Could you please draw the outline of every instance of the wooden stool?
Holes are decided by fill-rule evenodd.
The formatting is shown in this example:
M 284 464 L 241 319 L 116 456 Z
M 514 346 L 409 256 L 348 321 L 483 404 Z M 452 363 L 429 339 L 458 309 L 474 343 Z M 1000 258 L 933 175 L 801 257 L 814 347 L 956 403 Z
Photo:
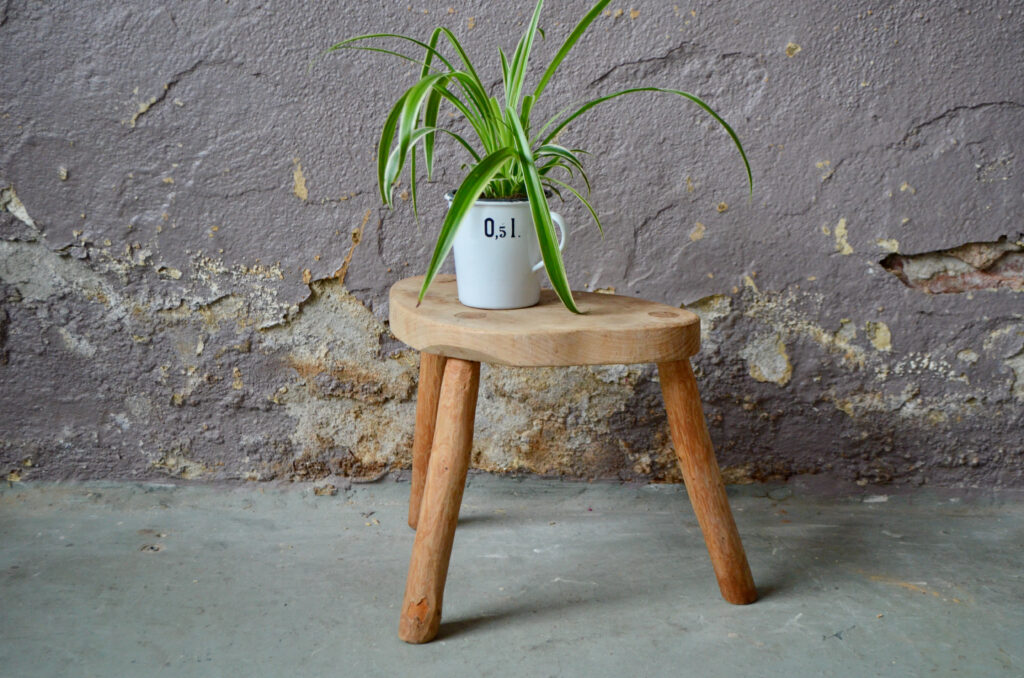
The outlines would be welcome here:
M 399 281 L 390 290 L 390 323 L 392 334 L 421 353 L 408 524 L 416 531 L 399 626 L 399 638 L 412 644 L 432 641 L 440 626 L 443 593 L 469 463 L 481 362 L 513 366 L 561 366 L 657 362 L 672 438 L 690 499 L 705 539 L 723 598 L 734 605 L 755 602 L 757 594 L 706 427 L 696 382 L 688 358 L 699 350 L 699 318 L 687 310 L 623 296 L 573 292 L 584 315 L 574 315 L 565 309 L 552 291 L 543 289 L 540 304 L 526 309 L 494 311 L 469 308 L 458 303 L 454 276 L 438 276 L 420 307 L 415 307 L 422 276 Z

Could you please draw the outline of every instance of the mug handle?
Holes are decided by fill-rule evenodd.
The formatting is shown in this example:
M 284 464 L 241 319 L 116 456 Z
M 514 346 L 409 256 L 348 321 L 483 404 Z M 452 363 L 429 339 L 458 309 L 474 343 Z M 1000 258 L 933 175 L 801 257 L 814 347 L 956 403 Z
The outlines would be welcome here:
M 550 212 L 552 219 L 557 225 L 561 233 L 561 238 L 559 244 L 559 252 L 562 252 L 566 243 L 567 231 L 564 221 L 560 214 L 553 212 Z M 541 261 L 536 264 L 532 267 L 532 271 L 536 272 L 545 266 L 542 258 Z

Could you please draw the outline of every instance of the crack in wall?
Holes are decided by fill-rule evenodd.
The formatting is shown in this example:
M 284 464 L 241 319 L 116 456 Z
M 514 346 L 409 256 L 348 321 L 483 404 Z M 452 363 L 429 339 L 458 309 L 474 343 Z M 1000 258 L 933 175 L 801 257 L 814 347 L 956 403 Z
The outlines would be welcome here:
M 1020 233 L 1015 242 L 1004 236 L 993 242 L 973 242 L 952 248 L 916 254 L 891 253 L 879 262 L 884 269 L 896 277 L 908 287 L 930 294 L 960 293 L 979 290 L 997 290 L 1024 291 L 1024 233 Z
M 969 105 L 961 105 L 952 107 L 945 110 L 941 113 L 925 121 L 912 126 L 905 134 L 902 139 L 889 147 L 892 150 L 905 145 L 913 137 L 917 135 L 925 128 L 942 121 L 954 117 L 963 111 L 978 111 L 994 107 L 1005 107 L 1024 108 L 1024 104 L 1009 100 L 1003 101 L 985 102 Z
M 899 152 L 918 149 L 919 145 L 908 146 L 908 142 L 927 128 L 944 120 L 951 119 L 962 113 L 969 111 L 974 112 L 983 111 L 990 108 L 1008 107 L 1013 108 L 1024 108 L 1024 104 L 1010 100 L 983 102 L 978 104 L 958 105 L 946 109 L 941 113 L 922 122 L 912 125 L 898 141 L 892 141 L 866 144 L 850 151 L 844 159 L 853 162 L 864 159 L 880 151 L 892 151 Z
M 361 243 L 364 230 L 370 218 L 372 211 L 371 209 L 367 209 L 364 215 L 361 225 L 351 232 L 352 244 L 345 257 L 341 265 L 332 276 L 341 283 L 344 283 L 350 265 L 356 248 Z M 379 228 L 384 220 L 380 219 Z
M 653 215 L 646 216 L 642 221 L 635 224 L 633 230 L 632 244 L 623 273 L 623 278 L 629 279 L 634 265 L 638 247 L 640 233 L 652 222 L 657 220 L 664 213 L 679 206 L 677 202 L 673 202 L 656 211 Z
M 207 61 L 203 59 L 199 59 L 190 66 L 172 75 L 163 86 L 160 92 L 146 101 L 139 103 L 137 109 L 129 120 L 124 123 L 129 127 L 134 129 L 139 119 L 165 100 L 169 94 L 180 82 L 187 75 L 194 74 L 200 67 L 224 65 L 231 62 L 223 61 Z
M 637 60 L 621 63 L 613 66 L 589 83 L 588 87 L 593 87 L 606 79 L 619 69 L 634 66 L 642 66 L 646 64 L 660 63 L 675 60 L 680 52 L 693 45 L 690 41 L 685 41 L 670 49 L 662 55 L 653 57 L 643 58 Z

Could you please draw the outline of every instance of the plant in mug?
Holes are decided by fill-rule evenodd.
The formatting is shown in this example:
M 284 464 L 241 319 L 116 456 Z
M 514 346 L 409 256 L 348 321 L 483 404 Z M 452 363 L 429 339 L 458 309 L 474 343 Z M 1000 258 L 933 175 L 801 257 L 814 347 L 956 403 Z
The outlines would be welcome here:
M 395 33 L 362 34 L 335 44 L 328 50 L 357 49 L 389 54 L 421 65 L 420 77 L 396 102 L 385 119 L 378 146 L 377 175 L 381 198 L 389 206 L 393 206 L 392 189 L 407 165 L 410 177 L 410 191 L 415 213 L 420 151 L 427 180 L 433 176 L 436 137 L 441 133 L 453 139 L 469 156 L 466 175 L 450 200 L 450 207 L 440 231 L 419 295 L 420 302 L 451 249 L 461 225 L 475 207 L 493 200 L 501 204 L 523 201 L 537 238 L 540 257 L 555 292 L 569 310 L 579 313 L 570 289 L 547 197 L 552 194 L 564 199 L 564 192 L 581 201 L 601 229 L 599 218 L 589 200 L 590 184 L 579 155 L 585 152 L 559 143 L 559 135 L 572 123 L 598 105 L 627 94 L 650 93 L 672 94 L 694 103 L 721 125 L 741 154 L 751 192 L 754 188 L 750 166 L 737 134 L 708 104 L 689 92 L 650 86 L 629 87 L 560 111 L 538 127 L 533 124 L 532 114 L 543 92 L 570 51 L 611 0 L 600 0 L 583 16 L 565 40 L 531 91 L 526 88 L 526 75 L 536 36 L 544 33 L 538 28 L 543 0 L 538 1 L 525 33 L 510 58 L 499 48 L 504 100 L 489 94 L 461 43 L 447 27 L 436 28 L 426 42 Z M 441 105 L 448 105 L 464 117 L 473 133 L 465 136 L 438 124 Z M 381 45 L 397 40 L 422 58 Z

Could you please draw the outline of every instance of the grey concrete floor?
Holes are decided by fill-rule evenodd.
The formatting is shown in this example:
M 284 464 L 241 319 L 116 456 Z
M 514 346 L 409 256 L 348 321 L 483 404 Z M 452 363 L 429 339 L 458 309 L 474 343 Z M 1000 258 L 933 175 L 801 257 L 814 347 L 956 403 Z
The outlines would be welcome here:
M 389 481 L 344 489 L 334 496 L 316 496 L 310 486 L 216 486 L 112 483 L 18 484 L 0 490 L 0 677 L 69 676 L 445 676 L 1024 676 L 1024 591 L 1020 553 L 1024 537 L 1024 498 L 1018 493 L 918 492 L 890 495 L 879 489 L 840 498 L 803 484 L 730 488 L 732 503 L 762 597 L 754 606 L 733 607 L 720 599 L 700 533 L 682 487 L 586 484 L 475 475 L 467 488 L 450 568 L 441 636 L 429 646 L 406 646 L 395 634 L 413 533 L 405 524 L 408 483 Z

